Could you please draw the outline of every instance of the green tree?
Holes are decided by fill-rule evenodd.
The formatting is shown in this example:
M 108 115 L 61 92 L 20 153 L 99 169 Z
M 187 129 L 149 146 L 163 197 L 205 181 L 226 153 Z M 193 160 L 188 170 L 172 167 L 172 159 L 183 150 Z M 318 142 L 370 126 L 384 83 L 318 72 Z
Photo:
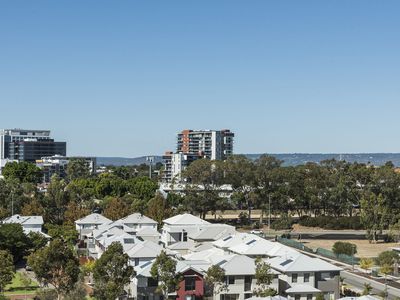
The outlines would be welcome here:
M 28 256 L 28 262 L 35 274 L 38 281 L 45 285 L 51 284 L 56 291 L 58 300 L 72 289 L 78 281 L 80 273 L 79 263 L 78 259 L 67 243 L 59 239 L 54 239 L 47 247 L 40 249 Z
M 71 247 L 75 245 L 78 241 L 79 234 L 76 229 L 75 226 L 71 225 L 62 225 L 46 224 L 46 227 L 48 231 L 48 235 L 50 235 L 52 239 L 59 239 L 64 241 Z
M 225 279 L 225 270 L 218 265 L 213 265 L 208 268 L 208 269 L 205 276 L 205 281 L 207 285 L 211 288 L 214 297 L 218 294 L 228 289 Z
M 217 204 L 219 199 L 219 187 L 223 181 L 223 171 L 221 162 L 217 161 L 213 161 L 206 159 L 198 159 L 189 165 L 186 170 L 182 172 L 182 177 L 187 179 L 187 183 L 185 186 L 185 194 L 184 203 L 189 211 L 199 213 L 203 219 L 208 211 L 215 212 L 217 208 Z
M 388 250 L 390 251 L 385 251 L 380 253 L 376 259 L 376 264 L 385 270 L 387 270 L 389 267 L 390 269 L 388 273 L 392 272 L 394 263 L 399 261 L 399 254 L 394 251 L 392 251 Z
M 127 216 L 130 212 L 130 208 L 129 207 L 122 199 L 118 198 L 113 198 L 107 205 L 104 211 L 104 216 L 114 221 L 122 218 Z
M 36 165 L 32 163 L 22 161 L 20 162 L 10 162 L 6 164 L 2 170 L 2 175 L 7 179 L 15 179 L 22 183 L 33 183 L 35 184 L 41 182 L 42 173 L 40 169 Z
M 122 245 L 117 242 L 113 242 L 95 263 L 93 268 L 94 286 L 94 296 L 99 300 L 108 300 L 115 299 L 123 293 L 124 286 L 129 283 L 132 276 L 134 276 L 134 270 L 132 266 L 129 266 L 129 259 L 128 254 L 124 253 Z
M 33 232 L 28 233 L 28 237 L 30 241 L 30 251 L 33 252 L 37 251 L 37 250 L 41 249 L 46 246 L 49 240 L 48 238 L 41 233 L 32 231 Z
M 157 221 L 159 229 L 160 228 L 164 219 L 166 219 L 171 216 L 171 210 L 168 206 L 167 200 L 159 193 L 157 193 L 155 197 L 150 200 L 148 204 L 147 215 L 149 217 L 156 221 Z
M 15 272 L 14 269 L 13 258 L 10 252 L 6 250 L 0 250 L 0 294 L 2 294 L 6 285 L 12 282 L 13 277 Z
M 70 160 L 67 166 L 67 170 L 66 171 L 68 180 L 71 181 L 75 179 L 84 178 L 86 178 L 90 176 L 90 172 L 88 163 L 85 159 L 81 158 L 75 158 Z
M 271 284 L 273 280 L 274 275 L 272 274 L 272 270 L 269 264 L 262 260 L 262 258 L 257 258 L 255 261 L 256 270 L 255 271 L 255 275 L 257 287 L 253 290 L 253 292 L 256 296 L 260 297 L 264 297 L 273 296 L 277 294 L 277 291 L 270 287 Z
M 357 252 L 357 246 L 354 244 L 347 242 L 336 241 L 332 247 L 332 251 L 337 255 L 344 254 L 350 256 L 354 256 Z
M 378 234 L 382 232 L 388 224 L 390 210 L 384 198 L 381 194 L 377 195 L 373 193 L 369 193 L 363 197 L 361 201 L 361 221 L 364 227 L 367 231 L 367 236 L 370 241 L 376 242 Z
M 64 214 L 69 200 L 69 196 L 66 188 L 67 186 L 66 182 L 62 179 L 57 176 L 53 176 L 44 199 L 45 205 L 44 203 L 45 211 L 45 221 L 53 224 L 57 224 L 61 225 L 64 220 Z
M 16 223 L 12 223 L 8 224 L 4 224 L 0 225 L 0 249 L 9 251 L 13 257 L 15 262 L 17 262 L 25 256 L 30 247 L 30 243 L 29 239 L 26 234 L 25 234 L 21 225 Z
M 154 279 L 158 280 L 158 286 L 156 291 L 163 295 L 164 299 L 168 299 L 168 293 L 176 291 L 178 289 L 178 285 L 180 278 L 176 271 L 176 266 L 177 262 L 173 259 L 167 255 L 165 251 L 161 251 L 161 252 L 156 258 L 151 268 L 150 274 Z
M 251 214 L 252 208 L 255 204 L 254 197 L 253 197 L 257 187 L 256 178 L 256 169 L 254 163 L 244 155 L 230 155 L 223 165 L 223 169 L 225 177 L 225 182 L 231 184 L 234 191 L 239 194 L 243 195 L 245 204 L 246 204 L 248 211 L 248 216 L 250 222 L 251 220 Z

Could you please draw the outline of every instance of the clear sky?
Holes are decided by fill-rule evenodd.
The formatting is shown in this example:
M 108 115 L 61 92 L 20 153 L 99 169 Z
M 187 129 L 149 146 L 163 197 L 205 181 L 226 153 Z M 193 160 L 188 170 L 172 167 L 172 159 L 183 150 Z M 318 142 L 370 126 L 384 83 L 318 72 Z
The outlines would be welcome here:
M 0 128 L 14 128 L 51 129 L 55 139 L 68 141 L 68 155 L 120 156 L 131 157 L 149 154 L 160 154 L 169 149 L 174 149 L 176 132 L 186 128 L 203 129 L 231 128 L 236 134 L 235 153 L 322 152 L 400 152 L 400 1 L 319 1 L 244 1 L 152 1 L 52 0 L 0 1 Z

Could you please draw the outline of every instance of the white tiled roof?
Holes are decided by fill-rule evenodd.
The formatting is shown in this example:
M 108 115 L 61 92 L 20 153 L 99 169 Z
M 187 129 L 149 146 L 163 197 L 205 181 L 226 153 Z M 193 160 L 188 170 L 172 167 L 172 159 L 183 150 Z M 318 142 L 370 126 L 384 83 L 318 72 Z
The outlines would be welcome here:
M 176 225 L 199 225 L 210 224 L 210 223 L 200 218 L 190 214 L 184 213 L 186 214 L 182 214 L 174 216 L 165 220 L 164 221 L 165 224 Z
M 100 214 L 94 213 L 75 221 L 76 224 L 102 224 L 112 222 L 111 220 L 107 218 Z
M 146 216 L 139 213 L 134 213 L 130 215 L 119 220 L 120 221 L 125 224 L 157 224 L 157 222 L 150 218 Z
M 207 226 L 202 226 L 199 232 L 196 232 L 189 234 L 189 238 L 193 239 L 194 240 L 217 240 L 235 232 L 235 228 L 232 226 L 224 224 L 211 224 Z
M 42 216 L 21 216 L 17 214 L 3 220 L 3 223 L 17 223 L 23 225 L 43 225 L 43 220 Z
M 279 271 L 284 272 L 305 272 L 309 271 L 313 272 L 320 271 L 338 271 L 342 270 L 342 269 L 321 259 L 309 257 L 309 256 L 299 253 L 290 253 L 281 257 L 277 257 L 266 260 L 271 266 L 273 268 Z
M 136 244 L 131 248 L 127 251 L 128 256 L 132 258 L 154 258 L 158 256 L 161 252 L 163 248 L 159 245 L 153 242 L 149 241 L 145 241 Z

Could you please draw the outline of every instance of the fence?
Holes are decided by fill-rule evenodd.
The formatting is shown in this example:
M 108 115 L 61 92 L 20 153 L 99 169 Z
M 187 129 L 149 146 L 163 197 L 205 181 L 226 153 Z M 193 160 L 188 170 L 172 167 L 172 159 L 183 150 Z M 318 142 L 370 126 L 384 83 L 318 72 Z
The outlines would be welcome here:
M 318 248 L 314 250 L 306 246 L 302 243 L 294 240 L 278 237 L 277 241 L 287 246 L 301 250 L 307 252 L 314 254 L 316 254 L 330 259 L 339 261 L 348 264 L 352 265 L 355 264 L 359 264 L 360 259 L 356 257 L 343 254 L 336 255 L 333 251 L 322 248 Z

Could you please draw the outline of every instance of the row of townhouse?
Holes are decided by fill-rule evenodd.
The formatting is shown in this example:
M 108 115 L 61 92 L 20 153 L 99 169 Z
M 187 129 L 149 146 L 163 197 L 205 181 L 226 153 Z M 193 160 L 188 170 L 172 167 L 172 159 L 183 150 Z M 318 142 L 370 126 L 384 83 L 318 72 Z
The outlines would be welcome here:
M 76 221 L 77 229 L 80 233 L 81 238 L 87 241 L 89 252 L 94 258 L 99 258 L 111 243 L 120 242 L 130 259 L 130 264 L 135 267 L 136 275 L 126 289 L 129 298 L 140 300 L 161 300 L 162 296 L 155 292 L 158 282 L 151 277 L 150 272 L 154 260 L 163 250 L 177 261 L 177 271 L 182 277 L 178 291 L 171 293 L 170 297 L 178 300 L 192 300 L 205 298 L 210 296 L 209 290 L 205 282 L 205 274 L 210 266 L 218 265 L 225 270 L 225 283 L 228 288 L 213 296 L 217 300 L 242 300 L 251 298 L 256 287 L 255 270 L 255 259 L 260 257 L 271 266 L 273 279 L 270 287 L 276 290 L 280 296 L 286 297 L 290 300 L 315 300 L 318 293 L 323 293 L 327 300 L 339 299 L 339 280 L 340 268 L 319 259 L 309 257 L 291 248 L 274 241 L 270 241 L 253 234 L 237 232 L 234 227 L 224 224 L 212 224 L 190 214 L 181 214 L 165 220 L 162 230 L 158 234 L 156 222 L 139 214 L 134 214 L 114 222 L 100 215 L 93 214 Z

